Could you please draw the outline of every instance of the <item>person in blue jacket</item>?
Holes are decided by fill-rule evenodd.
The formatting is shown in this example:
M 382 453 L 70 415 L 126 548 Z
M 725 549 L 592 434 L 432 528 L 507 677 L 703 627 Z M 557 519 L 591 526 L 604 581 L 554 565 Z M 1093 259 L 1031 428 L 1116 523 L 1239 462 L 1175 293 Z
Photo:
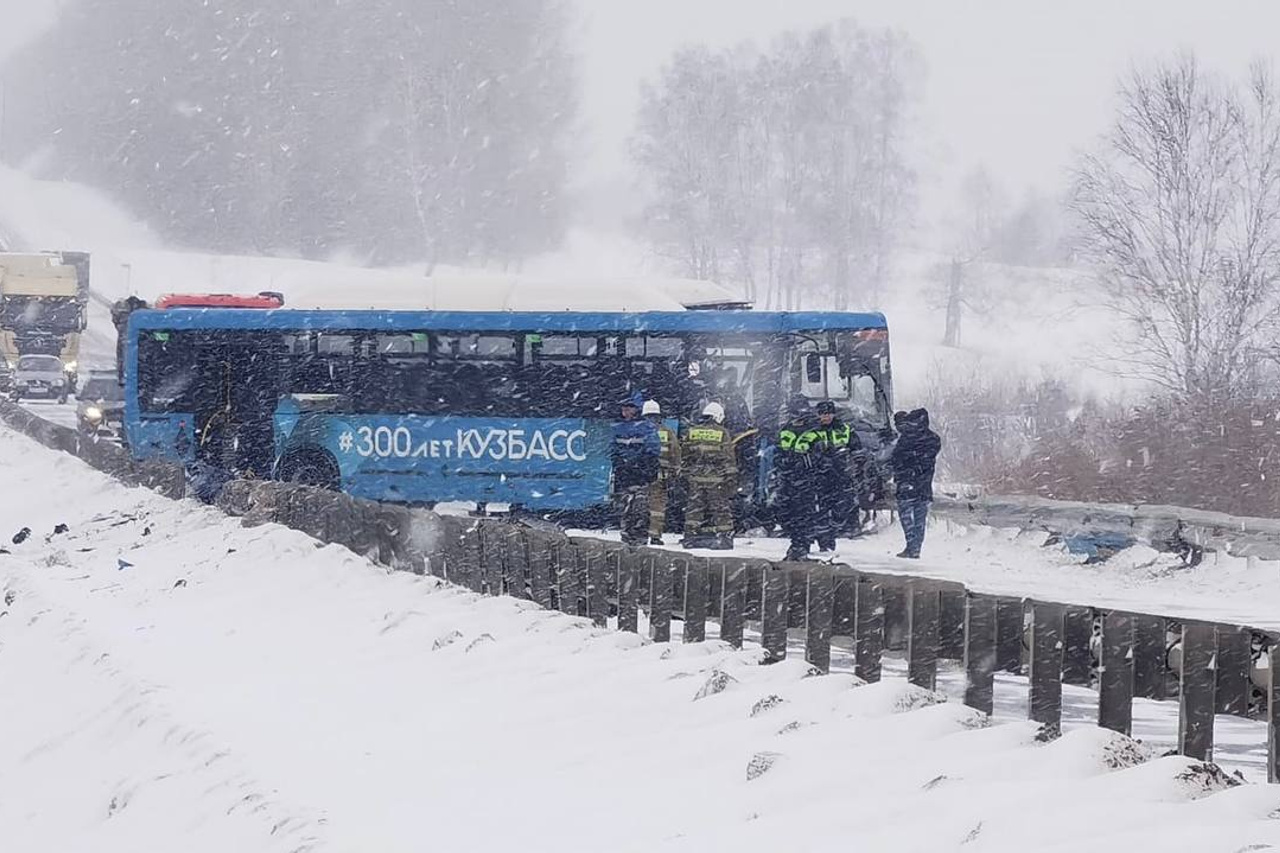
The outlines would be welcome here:
M 659 477 L 661 442 L 656 425 L 640 416 L 643 400 L 642 394 L 637 393 L 620 402 L 620 419 L 614 424 L 612 454 L 614 499 L 619 512 L 623 543 L 631 545 L 645 545 L 648 540 L 648 494 L 650 485 Z

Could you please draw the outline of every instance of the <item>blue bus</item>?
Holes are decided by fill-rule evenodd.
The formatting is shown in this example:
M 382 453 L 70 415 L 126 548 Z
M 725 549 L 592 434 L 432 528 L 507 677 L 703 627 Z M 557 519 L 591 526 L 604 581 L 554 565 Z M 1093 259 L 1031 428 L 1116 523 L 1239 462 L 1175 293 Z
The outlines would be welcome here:
M 546 513 L 586 510 L 608 504 L 611 477 L 610 436 L 620 400 L 635 393 L 657 400 L 672 423 L 693 417 L 712 399 L 725 405 L 728 426 L 739 436 L 742 505 L 760 510 L 768 505 L 772 442 L 790 399 L 834 400 L 873 455 L 884 453 L 891 441 L 892 383 L 886 320 L 876 313 L 772 313 L 739 309 L 630 313 L 311 310 L 178 307 L 130 314 L 124 351 L 126 443 L 137 457 L 209 463 L 225 470 L 328 487 L 375 500 L 429 505 L 452 501 L 507 504 Z

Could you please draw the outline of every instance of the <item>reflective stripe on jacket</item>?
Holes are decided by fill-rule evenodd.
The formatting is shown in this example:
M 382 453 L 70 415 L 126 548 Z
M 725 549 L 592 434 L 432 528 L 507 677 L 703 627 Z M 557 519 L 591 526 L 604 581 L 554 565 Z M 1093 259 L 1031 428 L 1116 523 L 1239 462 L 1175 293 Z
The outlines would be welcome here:
M 736 476 L 736 459 L 730 434 L 724 426 L 708 422 L 686 427 L 679 442 L 682 468 L 692 481 L 704 480 L 715 481 L 731 479 Z

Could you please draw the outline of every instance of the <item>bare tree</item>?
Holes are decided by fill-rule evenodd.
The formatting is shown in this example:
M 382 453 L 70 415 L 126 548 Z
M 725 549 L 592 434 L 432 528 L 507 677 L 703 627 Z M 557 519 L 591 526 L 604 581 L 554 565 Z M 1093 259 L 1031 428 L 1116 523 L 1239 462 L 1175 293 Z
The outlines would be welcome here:
M 698 46 L 678 52 L 656 82 L 643 88 L 633 150 L 651 200 L 644 223 L 657 252 L 676 259 L 688 275 L 741 282 L 749 297 L 771 307 L 793 309 L 809 304 L 848 309 L 859 298 L 876 295 L 913 202 L 904 141 L 909 104 L 920 73 L 913 48 L 897 33 L 865 30 L 847 21 L 805 33 L 785 33 L 766 53 L 748 45 L 717 53 Z
M 1119 355 L 1123 368 L 1193 402 L 1219 406 L 1241 390 L 1250 371 L 1250 354 L 1273 329 L 1280 311 L 1277 276 L 1280 271 L 1280 128 L 1275 82 L 1264 69 L 1255 66 L 1246 91 L 1204 73 L 1188 54 L 1175 61 L 1131 73 L 1121 86 L 1118 116 L 1099 151 L 1083 159 L 1076 171 L 1073 206 L 1082 224 L 1089 259 L 1096 265 L 1116 311 L 1132 324 L 1134 332 Z

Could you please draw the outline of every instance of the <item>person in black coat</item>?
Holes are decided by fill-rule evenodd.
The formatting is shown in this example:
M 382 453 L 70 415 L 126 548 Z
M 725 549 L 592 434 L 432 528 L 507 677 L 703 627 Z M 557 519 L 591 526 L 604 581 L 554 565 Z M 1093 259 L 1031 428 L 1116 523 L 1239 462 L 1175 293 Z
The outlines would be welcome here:
M 893 418 L 899 437 L 892 453 L 890 463 L 895 483 L 895 493 L 898 510 L 906 541 L 906 548 L 897 556 L 914 559 L 918 558 L 925 535 L 929 508 L 933 498 L 932 488 L 937 457 L 941 449 L 941 438 L 930 429 L 928 412 L 921 408 L 908 412 L 897 412 Z

